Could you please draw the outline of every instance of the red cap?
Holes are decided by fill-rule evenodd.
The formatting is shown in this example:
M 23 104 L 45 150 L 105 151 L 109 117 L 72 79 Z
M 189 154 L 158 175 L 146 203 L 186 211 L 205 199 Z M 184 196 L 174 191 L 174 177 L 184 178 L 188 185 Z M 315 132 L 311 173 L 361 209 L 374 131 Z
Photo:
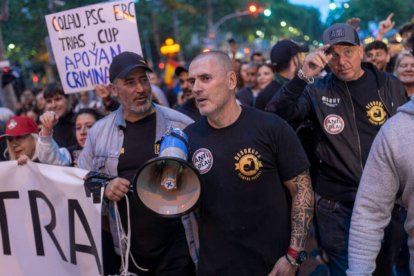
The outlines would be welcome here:
M 37 134 L 38 132 L 38 128 L 35 122 L 32 118 L 24 116 L 13 116 L 6 125 L 5 130 L 5 134 L 0 136 L 0 138 L 8 137 L 12 137 L 25 135 L 30 133 L 34 133 Z

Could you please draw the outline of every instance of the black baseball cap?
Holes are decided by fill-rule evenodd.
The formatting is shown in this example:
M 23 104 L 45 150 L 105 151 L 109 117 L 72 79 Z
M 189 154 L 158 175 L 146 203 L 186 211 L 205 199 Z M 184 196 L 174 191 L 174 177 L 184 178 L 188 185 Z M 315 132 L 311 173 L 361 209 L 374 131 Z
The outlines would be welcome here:
M 138 68 L 142 68 L 148 71 L 153 72 L 148 66 L 145 60 L 141 55 L 131 52 L 123 52 L 115 57 L 109 67 L 109 78 L 111 83 L 118 78 L 125 78 L 133 69 Z
M 188 69 L 182 66 L 179 66 L 175 68 L 175 73 L 174 71 L 175 76 L 179 77 L 182 72 L 187 72 L 188 74 Z
M 326 44 L 332 45 L 339 44 L 347 44 L 356 46 L 360 45 L 360 40 L 357 33 L 353 27 L 348 24 L 342 23 L 338 23 L 331 26 L 324 31 L 323 36 L 323 43 Z
M 299 44 L 291 40 L 281 40 L 272 47 L 270 55 L 271 63 L 274 65 L 278 65 L 287 63 L 297 54 L 301 52 L 307 52 L 309 51 L 309 47 L 307 45 L 303 44 Z

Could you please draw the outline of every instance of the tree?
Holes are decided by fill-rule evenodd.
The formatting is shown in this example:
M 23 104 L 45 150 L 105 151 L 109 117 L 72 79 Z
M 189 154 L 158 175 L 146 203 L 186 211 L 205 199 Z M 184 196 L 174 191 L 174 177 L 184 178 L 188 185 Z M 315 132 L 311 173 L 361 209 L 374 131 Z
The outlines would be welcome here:
M 327 21 L 330 23 L 343 22 L 352 17 L 357 17 L 361 19 L 361 24 L 360 22 L 361 29 L 366 30 L 368 29 L 368 24 L 373 21 L 379 23 L 379 21 L 384 20 L 392 11 L 394 14 L 393 20 L 396 22 L 396 26 L 402 25 L 404 23 L 411 20 L 411 18 L 414 12 L 412 1 L 402 0 L 349 0 L 349 9 L 338 8 L 330 13 Z
M 208 34 L 208 22 L 216 22 L 224 16 L 237 11 L 246 10 L 252 0 L 207 0 L 203 1 L 195 0 L 152 0 L 150 1 L 136 1 L 135 7 L 137 16 L 137 21 L 144 55 L 156 64 L 163 58 L 159 56 L 160 45 L 166 38 L 171 37 L 180 42 L 182 50 L 187 61 L 199 53 L 203 46 L 203 40 Z M 319 12 L 315 9 L 291 5 L 288 0 L 275 0 L 271 2 L 272 16 L 266 18 L 261 14 L 230 20 L 221 26 L 219 31 L 222 41 L 226 41 L 227 36 L 236 36 L 238 41 L 253 41 L 256 30 L 261 29 L 266 35 L 263 39 L 270 40 L 273 36 L 284 37 L 288 36 L 296 40 L 303 41 L 305 33 L 313 39 L 319 39 L 323 28 Z M 4 39 L 6 44 L 12 43 L 16 45 L 14 51 L 8 51 L 8 58 L 20 64 L 32 64 L 30 69 L 34 68 L 36 64 L 42 64 L 47 61 L 41 58 L 46 56 L 46 49 L 44 40 L 47 35 L 47 30 L 44 17 L 48 13 L 48 0 L 20 0 L 18 1 L 10 1 L 10 19 L 4 26 Z M 102 2 L 102 0 L 70 0 L 62 7 L 56 7 L 56 12 L 95 3 Z M 301 32 L 294 34 L 280 26 L 281 18 Z M 268 5 L 269 0 L 255 0 L 254 2 L 262 6 Z M 208 9 L 208 3 L 211 3 L 211 9 Z

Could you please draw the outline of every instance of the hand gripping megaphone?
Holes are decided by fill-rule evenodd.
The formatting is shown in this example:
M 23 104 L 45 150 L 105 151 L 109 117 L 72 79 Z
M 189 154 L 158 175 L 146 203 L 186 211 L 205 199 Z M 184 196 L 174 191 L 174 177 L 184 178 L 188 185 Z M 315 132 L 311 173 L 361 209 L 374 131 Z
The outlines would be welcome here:
M 138 170 L 133 183 L 134 190 L 145 206 L 162 216 L 169 217 L 175 217 L 183 215 L 191 211 L 194 206 L 198 201 L 201 189 L 198 171 L 187 161 L 188 151 L 188 139 L 185 133 L 176 128 L 172 128 L 164 134 L 161 140 L 159 156 L 148 161 Z

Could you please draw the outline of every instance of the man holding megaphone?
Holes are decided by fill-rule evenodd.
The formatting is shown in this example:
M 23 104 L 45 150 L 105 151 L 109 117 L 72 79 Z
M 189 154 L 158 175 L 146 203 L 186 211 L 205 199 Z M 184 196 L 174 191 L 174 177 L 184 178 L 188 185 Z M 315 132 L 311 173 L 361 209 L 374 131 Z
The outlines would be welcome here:
M 123 269 L 140 275 L 195 275 L 196 250 L 191 227 L 194 218 L 192 214 L 176 218 L 165 218 L 158 215 L 145 206 L 141 200 L 130 192 L 130 187 L 137 170 L 148 160 L 157 156 L 158 148 L 156 141 L 160 140 L 165 132 L 172 127 L 182 129 L 193 120 L 176 111 L 152 103 L 151 88 L 148 73 L 152 71 L 140 55 L 130 52 L 123 52 L 114 58 L 109 68 L 110 88 L 112 95 L 117 98 L 120 104 L 120 108 L 96 123 L 90 131 L 84 148 L 78 160 L 79 168 L 106 173 L 118 177 L 109 182 L 105 188 L 104 194 L 109 203 L 109 220 L 115 251 L 123 256 L 122 262 Z M 130 254 L 125 253 L 124 243 L 121 247 L 119 237 L 124 237 L 123 233 L 119 233 L 117 226 L 121 231 L 130 229 L 129 233 L 130 237 L 126 252 L 130 249 Z M 119 267 L 112 268 L 107 266 L 111 259 L 107 257 L 104 249 L 104 264 L 105 274 L 112 274 L 119 273 Z M 116 221 L 116 214 L 115 209 L 119 210 L 122 227 Z
M 192 152 L 189 158 L 201 176 L 200 221 L 200 260 L 198 266 L 198 276 L 219 275 L 272 275 L 294 275 L 298 267 L 306 258 L 304 247 L 313 216 L 313 194 L 308 171 L 309 163 L 299 141 L 291 127 L 277 116 L 237 104 L 235 94 L 237 83 L 237 77 L 232 67 L 232 63 L 227 54 L 217 51 L 210 51 L 199 55 L 191 63 L 189 70 L 189 80 L 193 87 L 193 94 L 200 112 L 203 117 L 185 129 Z

